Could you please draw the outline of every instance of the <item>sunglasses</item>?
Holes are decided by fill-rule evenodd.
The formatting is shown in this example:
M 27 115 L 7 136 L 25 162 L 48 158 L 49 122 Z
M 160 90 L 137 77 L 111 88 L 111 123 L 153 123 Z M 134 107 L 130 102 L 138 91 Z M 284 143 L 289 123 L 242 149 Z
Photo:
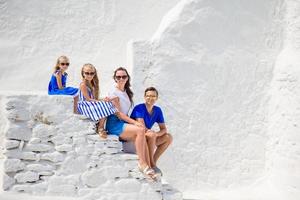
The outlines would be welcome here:
M 122 75 L 124 76 L 116 76 L 115 78 L 118 80 L 123 79 L 124 80 L 129 76 L 126 75 Z
M 84 72 L 85 75 L 91 75 L 91 76 L 95 75 L 95 72 Z
M 60 63 L 60 65 L 64 66 L 66 66 L 64 65 L 69 66 L 70 63 Z
M 154 95 L 147 95 L 144 97 L 149 98 L 156 98 L 158 96 Z

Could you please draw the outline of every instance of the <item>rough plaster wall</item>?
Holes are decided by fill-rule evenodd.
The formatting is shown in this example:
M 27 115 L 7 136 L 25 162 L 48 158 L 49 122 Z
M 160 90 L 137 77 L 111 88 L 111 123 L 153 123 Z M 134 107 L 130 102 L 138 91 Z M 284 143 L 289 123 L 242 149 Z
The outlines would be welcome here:
M 46 1 L 30 0 L 26 1 L 18 0 L 0 0 L 0 7 L 0 90 L 35 91 L 45 91 L 54 65 L 58 56 L 64 54 L 70 57 L 71 65 L 68 71 L 69 75 L 69 84 L 78 86 L 80 81 L 80 69 L 84 63 L 92 63 L 96 65 L 101 74 L 101 87 L 104 92 L 112 82 L 111 78 L 113 70 L 118 66 L 127 66 L 126 55 L 127 42 L 132 39 L 145 38 L 150 37 L 157 28 L 162 17 L 166 12 L 178 2 L 178 0 L 145 0 L 141 1 L 137 0 L 94 0 L 74 1 L 68 0 L 64 1 L 56 0 Z
M 274 75 L 271 84 L 271 99 L 269 107 L 269 120 L 268 135 L 270 139 L 267 148 L 267 170 L 270 174 L 271 180 L 276 185 L 278 190 L 285 190 L 287 189 L 292 193 L 300 189 L 300 137 L 299 133 L 300 109 L 300 87 L 299 83 L 300 77 L 300 59 L 299 55 L 300 51 L 300 21 L 299 17 L 300 13 L 300 1 L 286 1 L 285 30 L 285 36 L 283 48 L 277 58 L 273 73 Z
M 264 175 L 266 160 L 265 149 L 268 139 L 267 132 L 268 92 L 273 70 L 274 63 L 281 46 L 282 28 L 281 23 L 284 7 L 281 1 L 253 1 L 235 0 L 230 2 L 213 0 L 183 0 L 165 16 L 158 30 L 150 41 L 138 41 L 132 43 L 134 74 L 134 85 L 140 101 L 143 93 L 141 84 L 145 87 L 152 85 L 156 86 L 160 92 L 160 99 L 159 103 L 164 109 L 169 130 L 174 136 L 174 142 L 171 149 L 163 158 L 160 164 L 165 171 L 169 180 L 182 190 L 202 190 L 206 188 L 232 188 L 251 184 Z

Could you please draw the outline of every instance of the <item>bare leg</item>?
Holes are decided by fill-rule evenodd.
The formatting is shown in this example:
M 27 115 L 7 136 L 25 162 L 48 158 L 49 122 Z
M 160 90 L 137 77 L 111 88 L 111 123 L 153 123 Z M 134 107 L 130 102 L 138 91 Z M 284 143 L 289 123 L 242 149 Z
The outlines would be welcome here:
M 153 137 L 146 135 L 147 147 L 148 152 L 147 154 L 149 158 L 150 163 L 150 167 L 152 167 L 156 166 L 156 163 L 154 161 L 154 151 L 156 147 L 156 137 Z
M 99 130 L 100 129 L 104 129 L 104 125 L 106 120 L 106 118 L 103 118 L 99 120 L 98 125 Z
M 171 143 L 172 141 L 172 136 L 168 133 L 167 133 L 160 137 L 157 137 L 156 142 L 157 149 L 156 150 L 153 157 L 154 162 L 154 166 L 156 166 L 157 161 L 160 156 L 161 156 L 164 151 L 165 153 L 165 151 Z
M 147 166 L 149 166 L 145 155 L 145 149 L 146 151 L 145 144 L 146 146 L 145 132 L 144 128 L 136 126 L 131 124 L 127 124 L 124 131 L 120 136 L 120 138 L 126 141 L 135 141 L 135 145 L 137 154 L 139 158 L 139 163 L 142 168 L 144 168 Z
M 77 96 L 74 97 L 73 106 L 73 113 L 78 114 L 77 106 L 78 100 L 79 97 Z
M 100 119 L 97 125 L 97 132 L 101 138 L 106 139 L 107 137 L 107 133 L 104 129 L 104 126 L 106 118 L 101 118 L 103 119 Z

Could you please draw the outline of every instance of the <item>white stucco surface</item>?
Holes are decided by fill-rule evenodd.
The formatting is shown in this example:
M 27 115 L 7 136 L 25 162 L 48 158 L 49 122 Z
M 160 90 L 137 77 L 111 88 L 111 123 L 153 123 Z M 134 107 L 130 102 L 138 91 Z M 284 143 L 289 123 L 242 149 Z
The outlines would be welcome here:
M 101 88 L 104 93 L 111 84 L 113 70 L 119 66 L 127 66 L 127 54 L 126 50 L 128 41 L 134 38 L 146 39 L 152 35 L 157 28 L 163 15 L 180 0 L 146 0 L 140 1 L 136 0 L 122 1 L 124 0 L 71 1 L 62 1 L 56 0 L 48 1 L 28 0 L 30 1 L 12 0 L 0 0 L 0 68 L 2 72 L 0 79 L 0 90 L 35 91 L 45 91 L 57 58 L 61 55 L 69 56 L 71 64 L 68 70 L 69 75 L 68 80 L 69 85 L 78 86 L 81 80 L 80 73 L 80 69 L 84 63 L 91 63 L 95 65 L 100 72 L 101 84 Z
M 205 199 L 299 199 L 300 175 L 299 139 L 298 128 L 299 87 L 297 83 L 299 79 L 298 42 L 299 29 L 296 25 L 300 22 L 297 17 L 300 13 L 298 1 L 247 1 L 235 0 L 230 2 L 213 0 L 183 0 L 164 17 L 159 28 L 153 36 L 147 40 L 132 42 L 132 61 L 134 68 L 133 81 L 140 100 L 144 90 L 138 85 L 158 87 L 160 94 L 159 104 L 165 112 L 168 128 L 175 138 L 172 148 L 159 164 L 167 173 L 168 180 L 186 193 L 185 197 Z

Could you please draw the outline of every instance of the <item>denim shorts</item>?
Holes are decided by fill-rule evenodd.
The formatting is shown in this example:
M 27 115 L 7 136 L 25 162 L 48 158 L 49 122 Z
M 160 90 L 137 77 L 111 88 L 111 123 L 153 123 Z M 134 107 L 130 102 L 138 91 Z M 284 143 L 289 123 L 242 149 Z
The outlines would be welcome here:
M 106 124 L 106 129 L 108 133 L 108 134 L 120 136 L 124 131 L 127 124 L 127 123 L 122 120 L 121 120 L 115 115 L 111 115 L 107 117 Z

